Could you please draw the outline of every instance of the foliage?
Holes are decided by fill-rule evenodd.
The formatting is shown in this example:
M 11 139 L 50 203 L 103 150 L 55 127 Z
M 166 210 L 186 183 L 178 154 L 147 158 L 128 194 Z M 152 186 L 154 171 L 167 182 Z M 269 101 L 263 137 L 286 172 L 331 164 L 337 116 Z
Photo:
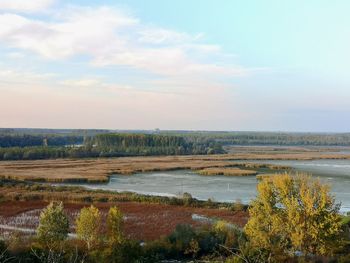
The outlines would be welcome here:
M 292 133 L 270 132 L 206 132 L 166 131 L 158 132 L 134 131 L 127 133 L 113 133 L 107 130 L 57 130 L 35 129 L 0 129 L 0 160 L 26 160 L 60 158 L 110 157 L 127 156 L 172 155 L 203 154 L 216 154 L 225 153 L 222 145 L 292 145 L 317 146 L 321 145 L 328 146 L 350 146 L 350 133 L 337 134 L 317 133 Z
M 41 135 L 35 134 L 0 134 L 0 147 L 19 147 L 38 146 L 42 146 L 46 145 L 51 146 L 62 146 L 78 144 L 83 144 L 83 136 L 67 135 L 45 134 Z
M 350 227 L 350 216 L 342 216 L 342 220 L 341 221 L 342 225 L 349 225 Z
M 47 263 L 76 263 L 93 262 L 88 260 L 89 252 L 77 242 L 73 239 L 69 239 L 62 242 L 61 246 L 54 248 L 46 248 L 38 247 L 34 242 L 31 246 L 26 252 L 27 253 L 22 253 L 21 258 L 18 254 L 14 255 L 20 260 L 17 262 L 26 262 L 30 263 L 34 262 Z
M 246 132 L 216 131 L 187 132 L 171 131 L 165 131 L 160 134 L 183 136 L 189 140 L 198 141 L 196 142 L 204 141 L 208 142 L 211 141 L 213 145 L 216 142 L 225 145 L 280 145 L 319 146 L 350 146 L 350 133 L 309 133 L 277 132 Z
M 245 207 L 241 200 L 242 199 L 236 199 L 236 200 L 232 205 L 232 210 L 237 212 L 240 211 L 244 211 Z
M 208 141 L 195 142 L 184 136 L 172 135 L 146 134 L 137 134 L 133 133 L 129 134 L 117 133 L 111 133 L 107 134 L 99 134 L 90 139 L 90 142 L 86 141 L 86 145 L 94 145 L 94 149 L 98 149 L 101 157 L 140 155 L 175 155 L 198 154 L 205 154 L 222 153 L 224 152 L 220 144 L 215 144 L 215 147 Z
M 268 251 L 270 259 L 281 260 L 286 257 L 293 256 L 299 253 L 303 255 L 327 255 L 332 254 L 334 248 L 338 246 L 341 232 L 341 219 L 338 213 L 339 207 L 329 192 L 329 187 L 308 176 L 300 174 L 296 176 L 292 176 L 287 174 L 265 178 L 258 186 L 258 196 L 251 204 L 249 209 L 250 217 L 248 222 L 245 227 L 245 231 L 254 247 Z
M 82 208 L 76 220 L 76 231 L 78 238 L 82 240 L 86 243 L 88 250 L 90 250 L 94 245 L 98 243 L 99 236 L 101 223 L 101 217 L 100 213 L 98 209 L 92 205 L 90 207 L 86 207 Z
M 18 253 L 22 251 L 24 247 L 23 244 L 25 241 L 21 232 L 19 231 L 14 231 L 10 236 L 8 240 L 7 239 L 8 250 L 10 250 L 12 252 Z
M 51 137 L 47 138 L 41 135 L 36 139 L 40 142 L 31 143 L 32 137 L 25 136 L 18 138 L 14 135 L 5 136 L 1 145 L 1 134 L 0 137 L 0 160 L 28 160 L 58 158 L 76 158 L 99 157 L 141 156 L 166 155 L 210 154 L 220 153 L 224 153 L 221 144 L 204 141 L 198 142 L 192 142 L 184 137 L 165 135 L 135 134 L 102 134 L 92 137 L 84 137 L 84 144 L 77 146 L 74 145 L 81 143 L 81 137 L 77 138 L 72 138 L 68 137 L 67 140 L 62 140 L 56 143 L 50 142 L 56 137 Z M 22 142 L 16 143 L 12 141 L 17 139 Z M 43 141 L 47 143 L 47 147 Z M 28 142 L 25 141 L 27 138 Z
M 69 231 L 69 222 L 67 217 L 63 210 L 63 202 L 56 203 L 52 202 L 40 213 L 39 225 L 37 229 L 37 236 L 39 241 L 43 244 L 49 246 L 55 245 L 56 243 L 64 240 L 67 238 Z
M 107 217 L 107 233 L 109 244 L 113 247 L 122 244 L 124 238 L 123 237 L 122 229 L 123 225 L 123 215 L 120 210 L 116 207 L 111 207 L 109 210 Z
M 101 249 L 96 250 L 89 252 L 89 262 L 94 262 L 98 263 L 103 262 L 113 263 L 136 262 L 145 262 L 141 261 L 142 257 L 142 248 L 138 242 L 134 240 L 126 240 L 117 246 L 111 247 L 113 246 L 106 246 Z
M 185 249 L 184 254 L 187 254 L 192 255 L 193 258 L 195 258 L 198 253 L 200 249 L 199 245 L 197 240 L 193 239 L 192 239 L 189 244 L 187 248 Z
M 179 224 L 181 225 L 177 225 L 174 231 L 169 237 L 170 242 L 177 245 L 176 246 L 181 250 L 184 251 L 189 245 L 192 239 L 195 238 L 196 235 L 194 230 L 190 225 L 184 224 Z
M 237 246 L 240 236 L 234 227 L 230 227 L 227 222 L 221 222 L 212 226 L 205 226 L 196 229 L 189 225 L 177 225 L 174 231 L 168 238 L 169 243 L 163 242 L 163 249 L 166 248 L 166 251 L 163 250 L 164 256 L 169 255 L 176 258 L 182 258 L 186 256 L 198 257 L 200 255 L 214 255 L 219 252 L 220 253 L 225 254 L 226 251 L 222 251 L 221 247 L 226 246 L 229 250 Z M 162 249 L 158 248 L 158 254 Z

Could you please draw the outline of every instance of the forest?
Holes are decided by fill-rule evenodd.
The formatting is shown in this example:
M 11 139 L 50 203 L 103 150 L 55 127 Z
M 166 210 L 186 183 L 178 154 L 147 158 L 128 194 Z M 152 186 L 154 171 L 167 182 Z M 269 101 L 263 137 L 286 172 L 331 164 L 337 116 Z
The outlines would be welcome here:
M 221 144 L 212 140 L 194 141 L 189 138 L 172 135 L 140 134 L 111 134 L 101 134 L 93 136 L 71 136 L 53 135 L 49 136 L 43 135 L 9 135 L 0 137 L 1 145 L 8 145 L 11 147 L 0 147 L 0 160 L 29 160 L 40 159 L 63 158 L 109 157 L 134 156 L 163 155 L 177 155 L 200 154 L 215 154 L 224 153 Z
M 130 156 L 184 155 L 209 154 L 220 154 L 225 153 L 223 146 L 236 145 L 315 146 L 350 146 L 350 134 L 303 133 L 261 132 L 228 132 L 182 131 L 162 131 L 158 130 L 150 131 L 126 131 L 104 130 L 68 130 L 24 129 L 0 129 L 0 160 L 27 160 L 61 158 L 113 157 Z
M 219 131 L 200 131 L 196 132 L 186 131 L 165 131 L 160 134 L 165 134 L 183 136 L 191 138 L 194 140 L 214 140 L 225 145 L 270 145 L 293 146 L 350 146 L 350 133 L 324 133 L 280 132 L 241 132 Z

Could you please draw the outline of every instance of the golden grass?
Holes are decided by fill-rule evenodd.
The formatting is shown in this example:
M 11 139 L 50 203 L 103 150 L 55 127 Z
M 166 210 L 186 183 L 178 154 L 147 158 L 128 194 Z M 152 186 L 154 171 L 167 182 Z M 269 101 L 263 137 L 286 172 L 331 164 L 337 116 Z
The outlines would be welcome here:
M 207 168 L 230 167 L 238 166 L 237 161 L 244 168 L 253 169 L 264 168 L 256 164 L 247 164 L 251 160 L 302 160 L 325 159 L 350 159 L 350 155 L 340 154 L 329 154 L 321 152 L 279 153 L 243 153 L 216 155 L 167 156 L 147 157 L 98 158 L 94 159 L 65 159 L 45 160 L 23 161 L 0 161 L 0 178 L 7 178 L 19 180 L 27 180 L 57 182 L 106 182 L 111 174 L 123 174 L 127 175 L 140 172 L 146 172 L 185 169 L 202 170 Z M 266 168 L 273 169 L 273 165 L 265 165 Z M 279 170 L 282 166 L 275 166 Z
M 227 168 L 226 167 L 218 168 L 213 167 L 211 168 L 207 168 L 200 170 L 196 171 L 198 174 L 208 176 L 218 175 L 231 176 L 248 176 L 257 175 L 257 171 L 251 170 L 247 170 L 241 169 L 237 167 Z
M 255 163 L 239 163 L 238 165 L 245 168 L 254 169 L 263 169 L 278 170 L 289 170 L 292 169 L 288 166 L 282 165 L 269 164 Z
M 260 174 L 256 175 L 256 177 L 258 180 L 262 180 L 273 176 L 279 175 L 281 173 L 277 173 L 275 174 Z

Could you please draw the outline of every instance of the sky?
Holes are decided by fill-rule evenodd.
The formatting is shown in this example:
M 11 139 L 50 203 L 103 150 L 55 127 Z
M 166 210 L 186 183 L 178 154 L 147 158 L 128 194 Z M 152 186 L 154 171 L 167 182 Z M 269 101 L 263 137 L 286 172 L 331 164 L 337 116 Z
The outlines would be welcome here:
M 350 2 L 346 0 L 327 1 L 229 0 L 168 0 L 111 0 L 107 1 L 87 0 L 0 0 L 0 127 L 64 128 L 143 129 L 264 131 L 337 132 L 350 132 L 350 50 Z

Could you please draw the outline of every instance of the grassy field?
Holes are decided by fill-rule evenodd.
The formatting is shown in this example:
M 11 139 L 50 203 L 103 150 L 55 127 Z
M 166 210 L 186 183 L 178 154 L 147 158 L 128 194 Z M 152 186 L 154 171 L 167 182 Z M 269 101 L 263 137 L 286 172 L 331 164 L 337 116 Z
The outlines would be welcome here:
M 57 186 L 43 185 L 36 183 L 29 183 L 7 180 L 0 183 L 0 235 L 5 236 L 10 236 L 15 230 L 8 230 L 1 226 L 8 226 L 17 228 L 34 230 L 38 225 L 40 211 L 51 201 L 63 201 L 65 205 L 65 210 L 73 227 L 70 231 L 74 232 L 75 219 L 80 209 L 85 206 L 89 206 L 93 204 L 100 209 L 103 217 L 103 227 L 105 223 L 105 218 L 109 208 L 116 205 L 123 213 L 126 219 L 124 229 L 127 237 L 138 240 L 154 240 L 170 234 L 175 228 L 177 224 L 189 224 L 195 227 L 208 223 L 208 221 L 195 219 L 197 217 L 212 220 L 223 220 L 237 225 L 242 226 L 246 223 L 248 218 L 247 207 L 239 203 L 234 204 L 204 201 L 193 199 L 189 200 L 179 197 L 162 197 L 142 195 L 127 192 L 121 193 L 98 190 L 88 190 L 81 187 Z
M 174 170 L 182 169 L 201 170 L 209 168 L 238 167 L 237 162 L 243 163 L 243 167 L 253 170 L 257 169 L 256 164 L 249 164 L 249 160 L 302 160 L 325 159 L 350 159 L 350 154 L 331 153 L 322 151 L 318 149 L 314 151 L 296 148 L 290 152 L 271 151 L 263 152 L 265 151 L 257 152 L 255 148 L 248 147 L 252 149 L 249 153 L 246 149 L 234 153 L 218 155 L 167 156 L 153 157 L 132 157 L 110 158 L 88 159 L 64 159 L 46 160 L 24 161 L 4 161 L 0 162 L 0 177 L 18 180 L 26 180 L 56 182 L 106 182 L 111 174 L 120 174 L 129 175 L 134 173 L 143 172 Z M 272 166 L 267 168 L 273 168 Z
M 108 203 L 95 203 L 94 205 L 100 209 L 103 219 L 103 226 L 104 228 L 106 214 L 111 206 L 116 206 L 121 210 L 125 217 L 124 232 L 125 236 L 132 239 L 145 241 L 158 239 L 162 236 L 169 235 L 175 228 L 179 224 L 189 224 L 195 227 L 206 224 L 205 220 L 198 220 L 192 215 L 198 215 L 209 219 L 216 220 L 220 219 L 241 226 L 245 224 L 248 218 L 248 213 L 245 211 L 235 211 L 224 209 L 215 209 L 177 206 L 162 204 L 141 203 L 133 202 L 110 202 Z M 40 211 L 49 203 L 41 201 L 20 201 L 12 202 L 4 202 L 0 203 L 0 224 L 21 228 L 34 229 L 38 226 Z M 72 232 L 74 232 L 75 219 L 81 208 L 90 205 L 85 203 L 65 203 L 65 210 L 73 227 Z M 8 233 L 0 228 L 1 235 L 10 235 Z

